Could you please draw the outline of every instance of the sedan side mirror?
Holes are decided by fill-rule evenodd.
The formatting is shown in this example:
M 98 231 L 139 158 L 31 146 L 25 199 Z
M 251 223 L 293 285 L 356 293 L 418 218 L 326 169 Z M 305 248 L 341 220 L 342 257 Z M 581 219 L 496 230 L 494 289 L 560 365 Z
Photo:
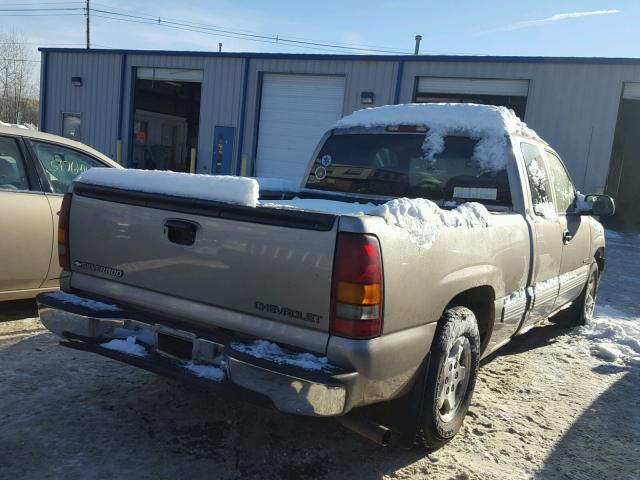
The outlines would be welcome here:
M 578 199 L 578 212 L 582 215 L 605 216 L 612 216 L 615 212 L 615 203 L 612 197 L 607 195 L 595 194 L 590 194 L 585 196 L 583 200 Z

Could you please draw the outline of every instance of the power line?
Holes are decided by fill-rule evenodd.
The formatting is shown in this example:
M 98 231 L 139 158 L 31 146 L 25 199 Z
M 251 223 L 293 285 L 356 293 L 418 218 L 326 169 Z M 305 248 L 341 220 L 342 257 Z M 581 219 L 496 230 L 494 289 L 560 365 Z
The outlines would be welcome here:
M 128 21 L 132 23 L 155 25 L 203 34 L 214 35 L 262 43 L 279 44 L 295 47 L 342 53 L 346 51 L 368 53 L 387 53 L 392 54 L 411 53 L 407 50 L 403 50 L 380 47 L 375 48 L 363 46 L 358 46 L 333 42 L 315 41 L 277 35 L 270 35 L 229 29 L 216 26 L 176 19 L 138 15 L 131 13 L 122 13 L 111 10 L 83 7 L 41 7 L 31 4 L 26 7 L 18 8 L 0 8 L 0 16 L 58 16 L 87 15 L 91 12 L 95 12 L 94 17 L 120 21 Z M 83 11 L 83 13 L 67 13 L 65 12 Z M 121 11 L 132 12 L 124 9 L 116 9 Z
M 51 2 L 41 2 L 33 3 L 27 2 L 21 1 L 23 2 L 3 2 L 4 5 L 9 6 L 14 6 L 14 5 L 30 7 L 37 7 L 43 5 L 64 5 L 66 6 L 72 4 L 81 4 L 84 2 L 78 1 L 65 1 L 61 2 L 57 1 Z
M 79 7 L 42 7 L 40 8 L 0 8 L 0 12 L 25 12 L 46 11 L 63 11 L 80 10 L 83 8 Z
M 57 16 L 55 17 L 62 16 L 76 16 L 85 15 L 82 13 L 22 13 L 18 14 L 8 13 L 9 14 L 0 13 L 0 17 L 34 17 Z
M 353 46 L 336 43 L 327 43 L 298 40 L 277 35 L 273 36 L 269 35 L 244 33 L 237 31 L 210 26 L 202 27 L 182 21 L 174 21 L 166 19 L 131 14 L 127 14 L 106 10 L 96 9 L 91 10 L 104 15 L 93 15 L 102 18 L 124 21 L 130 21 L 134 23 L 142 23 L 180 29 L 197 32 L 198 33 L 211 34 L 252 41 L 259 41 L 263 43 L 281 44 L 325 50 L 336 51 L 346 50 L 355 51 L 385 53 L 411 53 L 408 51 L 402 51 L 386 49 L 377 49 Z
M 90 8 L 90 12 L 97 12 L 94 17 L 103 19 L 158 26 L 208 35 L 212 35 L 261 43 L 278 44 L 293 47 L 340 53 L 350 52 L 367 53 L 412 54 L 413 51 L 389 47 L 349 44 L 292 36 L 281 36 L 277 34 L 267 34 L 249 30 L 231 29 L 209 24 L 194 22 L 168 17 L 137 15 L 131 10 L 108 6 L 97 2 L 93 5 L 105 6 L 110 10 Z M 39 5 L 66 5 L 63 7 L 40 7 L 36 4 L 25 4 L 21 2 L 6 5 L 22 5 L 24 8 L 0 8 L 0 17 L 32 17 L 55 16 L 75 16 L 86 15 L 87 7 L 71 7 L 67 5 L 85 5 L 85 2 L 41 2 Z M 471 55 L 467 52 L 450 52 L 428 51 L 428 53 L 438 54 Z M 82 13 L 65 13 L 79 11 Z
M 36 63 L 40 63 L 40 60 L 26 59 L 5 58 L 4 58 L 0 58 L 0 61 L 6 61 L 25 62 Z
M 189 31 L 202 34 L 228 38 L 235 38 L 249 40 L 255 42 L 273 44 L 278 43 L 274 41 L 255 39 L 248 39 L 244 37 L 240 37 L 226 34 L 207 32 L 200 30 L 174 26 L 165 24 L 161 24 L 162 27 L 176 29 L 184 31 Z M 130 19 L 117 18 L 94 14 L 93 17 L 125 22 L 150 25 L 157 25 L 157 23 L 150 22 Z M 334 52 L 339 53 L 344 53 L 344 50 L 340 50 L 324 48 L 307 47 L 295 45 L 289 45 L 291 46 L 310 49 Z
M 190 27 L 210 29 L 216 31 L 224 31 L 228 29 L 219 25 L 189 21 L 172 17 L 150 17 L 144 17 L 157 22 L 175 21 Z M 252 30 L 244 29 L 234 29 L 231 33 L 242 35 L 246 33 L 268 38 L 281 40 L 284 38 L 277 34 L 269 34 Z M 403 49 L 385 46 L 364 44 L 342 44 L 340 45 L 359 47 L 368 47 L 372 49 L 383 49 L 393 51 L 399 53 L 410 53 L 409 49 Z M 93 4 L 109 10 L 116 10 L 130 14 L 137 13 L 131 10 L 115 7 L 99 2 L 93 2 Z M 322 39 L 286 35 L 286 39 L 297 40 L 302 40 L 321 43 L 326 41 Z

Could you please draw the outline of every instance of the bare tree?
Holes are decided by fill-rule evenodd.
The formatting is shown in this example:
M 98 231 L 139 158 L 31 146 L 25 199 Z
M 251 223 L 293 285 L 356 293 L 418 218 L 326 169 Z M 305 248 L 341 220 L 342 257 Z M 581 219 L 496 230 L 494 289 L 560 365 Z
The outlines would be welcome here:
M 9 123 L 29 123 L 37 125 L 38 119 L 38 109 L 37 88 L 35 82 L 35 64 L 34 59 L 23 38 L 15 32 L 0 32 L 0 120 Z

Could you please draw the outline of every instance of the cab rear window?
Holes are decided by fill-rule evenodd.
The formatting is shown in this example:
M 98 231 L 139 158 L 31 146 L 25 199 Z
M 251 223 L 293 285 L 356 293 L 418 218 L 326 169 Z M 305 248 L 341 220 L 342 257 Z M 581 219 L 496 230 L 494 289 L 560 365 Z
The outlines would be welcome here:
M 334 134 L 328 138 L 314 161 L 306 183 L 306 188 L 366 195 L 418 198 L 425 198 L 443 203 L 452 202 L 477 201 L 487 205 L 512 206 L 511 197 L 506 169 L 492 170 L 483 168 L 473 156 L 477 140 L 462 136 L 444 136 L 444 149 L 429 159 L 424 150 L 425 134 L 406 133 Z

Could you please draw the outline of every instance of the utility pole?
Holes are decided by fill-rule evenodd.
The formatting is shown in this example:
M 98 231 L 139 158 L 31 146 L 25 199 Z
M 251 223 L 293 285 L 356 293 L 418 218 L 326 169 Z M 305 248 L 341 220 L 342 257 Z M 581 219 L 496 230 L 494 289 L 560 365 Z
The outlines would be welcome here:
M 86 48 L 90 50 L 90 0 L 86 0 L 85 14 L 86 18 Z
M 420 43 L 422 39 L 422 36 L 420 35 L 416 35 L 415 38 L 415 46 L 414 55 L 418 55 L 419 53 Z

